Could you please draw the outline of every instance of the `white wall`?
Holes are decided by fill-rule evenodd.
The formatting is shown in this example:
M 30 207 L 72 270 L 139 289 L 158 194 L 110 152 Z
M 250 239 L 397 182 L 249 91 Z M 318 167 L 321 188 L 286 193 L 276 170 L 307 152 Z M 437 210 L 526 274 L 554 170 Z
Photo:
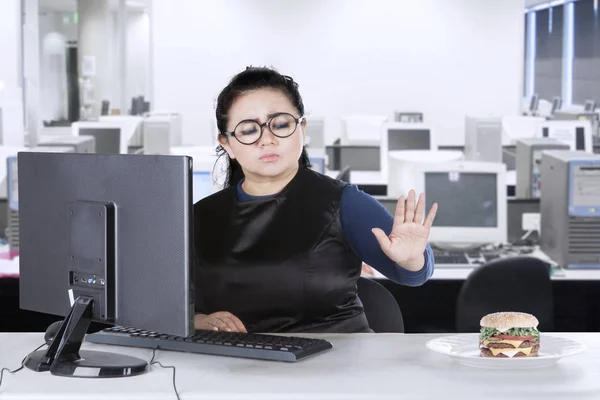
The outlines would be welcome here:
M 127 97 L 129 100 L 135 96 L 144 95 L 148 99 L 150 82 L 150 69 L 149 65 L 150 59 L 149 55 L 150 47 L 150 28 L 149 13 L 139 10 L 131 10 L 128 12 L 127 23 Z M 132 104 L 129 102 L 128 107 Z
M 341 115 L 370 113 L 387 115 L 392 120 L 394 109 L 417 110 L 425 112 L 425 119 L 435 127 L 440 145 L 459 145 L 464 143 L 464 114 L 513 114 L 518 113 L 523 84 L 524 25 L 523 18 L 524 0 L 483 1 L 477 0 L 308 0 L 301 1 L 253 0 L 158 0 L 154 0 L 152 9 L 153 39 L 153 92 L 155 108 L 182 111 L 184 142 L 192 144 L 210 144 L 210 120 L 214 114 L 214 102 L 219 92 L 233 75 L 249 65 L 271 65 L 297 79 L 308 112 L 326 116 L 327 144 L 339 137 Z
M 0 107 L 2 109 L 2 115 L 0 123 L 0 129 L 2 133 L 2 144 L 19 146 L 23 144 L 24 128 L 24 116 L 22 80 L 21 25 L 21 0 L 2 0 L 0 8 Z

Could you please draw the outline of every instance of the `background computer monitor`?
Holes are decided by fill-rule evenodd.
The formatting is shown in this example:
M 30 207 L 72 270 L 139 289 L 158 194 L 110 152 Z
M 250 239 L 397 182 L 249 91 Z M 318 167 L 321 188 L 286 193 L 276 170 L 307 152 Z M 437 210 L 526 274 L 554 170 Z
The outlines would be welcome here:
M 340 145 L 379 145 L 382 132 L 382 127 L 385 122 L 387 122 L 387 117 L 383 116 L 369 115 L 358 115 L 354 116 L 347 116 L 342 118 L 342 126 L 340 140 L 341 138 Z
M 193 171 L 193 204 L 212 194 L 212 176 L 211 172 L 201 171 Z
M 441 247 L 470 246 L 494 243 L 505 243 L 507 239 L 507 219 L 506 168 L 504 164 L 461 161 L 433 164 L 414 164 L 411 171 L 413 181 L 411 187 L 418 193 L 425 193 L 427 211 L 436 201 L 439 206 L 435 221 L 430 232 L 429 241 Z
M 584 112 L 591 112 L 595 111 L 596 106 L 596 102 L 593 100 L 586 100 L 584 104 Z
M 435 142 L 435 138 L 431 127 L 425 124 L 419 123 L 403 123 L 394 122 L 390 123 L 385 123 L 382 128 L 380 147 L 380 167 L 382 175 L 387 177 L 388 169 L 388 152 L 393 151 L 433 150 L 438 150 Z
M 535 93 L 531 98 L 531 100 L 529 106 L 529 112 L 533 114 L 534 114 L 537 112 L 539 104 L 539 100 L 540 98 L 538 93 Z
M 101 126 L 97 127 L 82 127 L 78 129 L 78 136 L 92 136 L 95 140 L 95 149 L 97 154 L 119 154 L 122 152 L 121 139 L 121 128 L 117 127 L 112 127 Z
M 54 344 L 66 339 L 70 343 L 65 350 L 77 351 L 91 320 L 184 336 L 194 334 L 194 305 L 192 273 L 192 164 L 189 157 L 127 155 L 68 154 L 20 152 L 18 156 L 20 231 L 20 305 L 22 309 L 63 316 L 69 314 Z M 26 365 L 31 368 L 39 367 L 41 358 L 32 353 Z M 58 371 L 67 375 L 84 374 L 83 369 L 74 368 Z M 132 374 L 122 369 L 122 375 Z M 100 373 L 86 369 L 87 373 Z M 70 329 L 64 331 L 67 322 Z
M 554 96 L 552 102 L 551 115 L 552 115 L 557 111 L 559 111 L 562 107 L 562 98 L 559 96 Z
M 570 146 L 570 150 L 580 150 L 588 152 L 593 152 L 593 145 L 592 124 L 590 120 L 553 120 L 549 121 L 546 121 L 540 124 L 540 131 L 538 136 L 555 139 Z

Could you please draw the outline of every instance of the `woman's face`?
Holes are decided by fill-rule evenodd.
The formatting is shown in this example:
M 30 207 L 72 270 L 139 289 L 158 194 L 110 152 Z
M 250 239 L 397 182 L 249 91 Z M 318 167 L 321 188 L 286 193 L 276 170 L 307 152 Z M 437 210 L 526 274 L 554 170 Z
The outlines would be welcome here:
M 257 142 L 249 145 L 242 144 L 234 137 L 218 137 L 221 143 L 232 159 L 237 159 L 243 170 L 246 177 L 250 176 L 256 179 L 273 178 L 290 172 L 298 167 L 298 161 L 301 155 L 305 138 L 305 120 L 297 126 L 294 133 L 290 136 L 283 138 L 275 136 L 268 127 L 264 125 L 262 135 Z M 240 122 L 246 120 L 253 120 L 261 124 L 267 122 L 273 114 L 282 113 L 288 113 L 297 118 L 301 117 L 286 95 L 279 89 L 264 88 L 247 92 L 239 96 L 233 103 L 229 111 L 227 131 L 232 132 Z

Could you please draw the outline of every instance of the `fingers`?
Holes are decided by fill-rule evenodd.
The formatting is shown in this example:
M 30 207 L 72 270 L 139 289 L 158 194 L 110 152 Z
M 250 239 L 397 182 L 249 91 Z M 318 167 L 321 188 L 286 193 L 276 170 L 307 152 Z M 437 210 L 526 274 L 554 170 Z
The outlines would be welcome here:
M 401 195 L 397 203 L 397 204 L 394 216 L 394 224 L 398 223 L 399 224 L 403 223 L 404 221 L 405 207 L 405 199 L 404 195 Z
M 405 209 L 405 213 L 404 222 L 412 222 L 414 218 L 415 210 L 415 191 L 411 189 L 408 196 L 406 203 Z
M 438 204 L 436 203 L 434 203 L 429 212 L 424 222 L 424 226 L 428 228 L 430 228 L 432 225 L 436 215 L 438 208 Z
M 419 196 L 417 203 L 415 215 L 413 221 L 418 224 L 422 224 L 425 216 L 425 196 L 422 192 Z
M 384 231 L 378 228 L 374 228 L 373 227 L 372 232 L 375 236 L 382 250 L 385 252 L 387 251 L 391 244 L 391 242 L 388 236 L 386 235 Z
M 209 315 L 197 316 L 196 319 L 196 328 L 200 329 L 233 332 L 237 332 L 248 333 L 244 325 L 239 318 L 228 312 L 217 312 Z
M 240 319 L 234 315 L 233 314 L 229 314 L 229 320 L 234 324 L 235 328 L 234 332 L 235 331 L 245 333 L 247 333 L 247 331 L 244 325 Z

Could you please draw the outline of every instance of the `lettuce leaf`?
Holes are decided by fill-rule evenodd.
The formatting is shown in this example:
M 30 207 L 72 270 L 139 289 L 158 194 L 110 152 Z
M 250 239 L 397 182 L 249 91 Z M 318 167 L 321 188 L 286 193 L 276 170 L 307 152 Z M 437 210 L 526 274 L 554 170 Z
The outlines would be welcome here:
M 487 340 L 491 337 L 500 334 L 512 336 L 533 336 L 539 340 L 539 331 L 535 328 L 512 328 L 505 332 L 501 332 L 494 328 L 482 327 L 480 333 L 479 337 L 481 341 Z

